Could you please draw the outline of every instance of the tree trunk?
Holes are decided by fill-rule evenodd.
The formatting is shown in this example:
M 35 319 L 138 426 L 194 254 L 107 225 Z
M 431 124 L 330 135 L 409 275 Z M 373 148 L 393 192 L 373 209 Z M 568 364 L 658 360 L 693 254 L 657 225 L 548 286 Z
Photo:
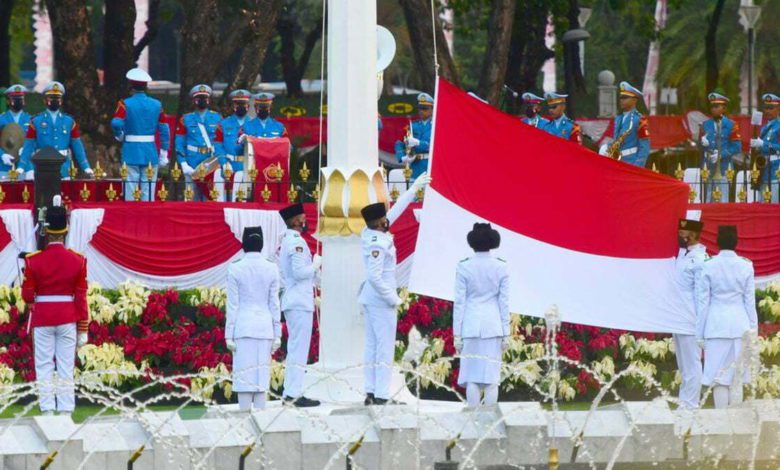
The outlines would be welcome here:
M 436 73 L 435 67 L 431 12 L 429 0 L 398 0 L 403 11 L 410 37 L 416 66 L 416 72 L 419 78 L 421 89 L 432 93 L 435 87 Z M 457 85 L 459 81 L 456 69 L 445 40 L 441 23 L 437 17 L 434 22 L 435 28 L 437 56 L 440 68 L 439 72 L 440 76 Z M 434 13 L 438 16 L 438 11 Z
M 105 0 L 105 6 L 103 48 L 104 87 L 109 101 L 115 101 L 126 94 L 126 72 L 133 67 L 135 62 L 133 53 L 134 27 L 136 16 L 135 0 Z
M 251 40 L 242 51 L 238 66 L 235 74 L 220 102 L 220 108 L 227 108 L 229 102 L 227 98 L 230 92 L 236 89 L 250 89 L 255 79 L 261 70 L 265 59 L 267 48 L 275 32 L 274 25 L 283 6 L 283 0 L 262 0 L 254 13 L 254 19 L 250 22 L 252 34 Z
M 487 100 L 492 106 L 498 106 L 506 74 L 509 55 L 509 49 L 512 37 L 512 28 L 514 20 L 515 0 L 493 0 L 491 14 L 488 24 L 488 39 L 487 48 L 483 62 L 478 89 L 479 96 Z
M 573 116 L 575 112 L 575 104 L 574 95 L 576 91 L 585 91 L 585 82 L 580 61 L 580 42 L 571 42 L 569 43 L 564 43 L 564 66 L 565 92 L 569 95 L 567 99 L 567 111 L 569 115 Z M 579 8 L 577 0 L 570 0 L 567 16 L 569 24 L 569 29 L 574 29 L 579 28 Z
M 713 11 L 705 38 L 706 75 L 706 93 L 713 91 L 718 85 L 719 73 L 717 51 L 716 47 L 717 31 L 726 0 L 718 0 Z
M 298 74 L 295 47 L 295 36 L 296 22 L 293 16 L 289 13 L 282 14 L 277 23 L 277 28 L 280 39 L 280 55 L 283 77 L 285 82 L 288 97 L 299 97 L 303 95 L 303 92 Z
M 0 86 L 7 86 L 11 84 L 10 69 L 10 21 L 15 0 L 3 0 L 0 4 Z
M 545 46 L 545 36 L 549 12 L 547 0 L 527 0 L 518 3 L 515 10 L 509 59 L 505 82 L 513 90 L 518 93 L 517 97 L 508 101 L 509 112 L 517 113 L 521 105 L 519 96 L 522 92 L 536 89 L 537 79 L 541 68 L 545 61 L 555 56 L 553 52 Z

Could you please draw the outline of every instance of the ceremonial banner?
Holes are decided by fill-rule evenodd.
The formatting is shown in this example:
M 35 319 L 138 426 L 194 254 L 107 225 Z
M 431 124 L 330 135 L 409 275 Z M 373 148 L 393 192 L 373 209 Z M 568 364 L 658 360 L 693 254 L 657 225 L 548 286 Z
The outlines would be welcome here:
M 267 184 L 270 195 L 269 202 L 284 202 L 288 200 L 287 193 L 291 176 L 289 164 L 291 148 L 290 141 L 287 137 L 275 138 L 258 138 L 250 137 L 249 140 L 254 158 L 254 165 L 257 170 L 257 176 L 254 197 L 254 201 L 263 202 L 262 192 Z M 246 161 L 251 157 L 247 155 L 245 159 L 245 169 L 251 168 L 251 164 Z M 245 173 L 245 178 L 249 179 L 249 175 Z
M 521 123 L 518 118 L 503 113 L 471 97 L 444 80 L 439 79 L 435 111 L 431 168 L 433 181 L 426 193 L 410 282 L 412 292 L 452 300 L 457 261 L 473 254 L 465 239 L 474 222 L 487 221 L 500 231 L 503 242 L 495 254 L 507 261 L 510 273 L 510 311 L 540 317 L 554 304 L 559 305 L 562 321 L 638 331 L 693 333 L 694 315 L 690 302 L 684 302 L 675 282 L 675 257 L 677 253 L 677 220 L 686 214 L 688 186 L 672 178 L 601 156 L 587 149 Z

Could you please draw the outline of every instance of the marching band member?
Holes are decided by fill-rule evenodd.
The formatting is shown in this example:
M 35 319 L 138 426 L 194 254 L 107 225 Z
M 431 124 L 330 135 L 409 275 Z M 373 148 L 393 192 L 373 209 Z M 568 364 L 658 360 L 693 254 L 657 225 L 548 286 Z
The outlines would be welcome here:
M 36 151 L 48 146 L 52 146 L 66 157 L 61 169 L 62 180 L 70 180 L 71 154 L 75 157 L 79 167 L 89 176 L 93 176 L 94 172 L 90 167 L 80 135 L 79 127 L 71 116 L 62 112 L 61 110 L 65 89 L 61 83 L 55 81 L 47 85 L 43 90 L 44 100 L 47 110 L 34 116 L 31 120 L 17 170 L 20 173 L 26 170 L 26 179 L 31 181 L 34 177 L 34 170 L 32 162 L 32 156 Z
M 502 260 L 491 256 L 490 251 L 500 246 L 500 234 L 487 223 L 475 223 L 472 230 L 467 236 L 467 242 L 476 254 L 460 262 L 457 267 L 453 311 L 453 332 L 456 349 L 460 356 L 460 368 L 458 384 L 466 388 L 468 406 L 478 406 L 482 400 L 480 395 L 484 391 L 484 404 L 491 405 L 497 402 L 503 351 L 508 343 L 510 318 L 508 305 L 509 291 L 509 280 L 506 263 Z
M 628 163 L 642 167 L 646 165 L 650 150 L 650 140 L 648 119 L 636 109 L 638 101 L 643 95 L 641 91 L 624 81 L 619 84 L 620 93 L 619 98 L 622 113 L 615 118 L 612 143 L 619 144 L 615 155 L 610 155 L 610 143 L 603 143 L 599 151 L 601 155 L 619 158 Z
M 309 247 L 301 235 L 308 231 L 303 205 L 299 203 L 281 209 L 280 214 L 287 227 L 281 243 L 279 263 L 283 288 L 281 306 L 287 325 L 288 334 L 284 389 L 284 400 L 298 407 L 307 407 L 320 405 L 319 401 L 306 398 L 303 394 L 303 382 L 309 353 L 313 323 L 314 305 L 314 286 L 321 263 L 319 254 L 312 257 Z
M 525 112 L 526 116 L 520 120 L 524 123 L 542 130 L 546 130 L 547 125 L 548 125 L 550 121 L 540 115 L 544 99 L 530 92 L 522 93 L 522 99 L 525 104 Z
M 569 141 L 582 144 L 582 138 L 580 126 L 571 119 L 565 113 L 567 95 L 554 92 L 545 93 L 545 98 L 551 118 L 545 129 L 551 134 Z
M 87 298 L 87 263 L 83 256 L 65 248 L 64 239 L 68 229 L 66 208 L 60 206 L 59 196 L 55 196 L 54 206 L 48 207 L 46 215 L 46 228 L 48 243 L 44 250 L 27 255 L 22 290 L 23 299 L 30 305 L 30 326 L 33 331 L 34 357 L 36 377 L 38 384 L 41 413 L 51 415 L 55 410 L 69 415 L 75 408 L 73 373 L 75 362 L 76 348 L 86 345 L 89 316 Z M 54 378 L 55 369 L 58 377 Z
M 239 185 L 244 185 L 245 194 L 248 194 L 248 185 L 243 183 L 244 177 L 244 170 L 242 147 L 238 142 L 239 135 L 243 133 L 243 127 L 248 122 L 247 115 L 249 108 L 250 92 L 246 90 L 240 89 L 232 92 L 229 96 L 231 100 L 233 108 L 233 114 L 223 119 L 217 128 L 215 139 L 217 147 L 220 147 L 219 154 L 224 155 L 230 166 L 233 173 L 233 183 L 232 200 L 235 201 L 239 190 Z
M 250 120 L 244 127 L 244 133 L 239 139 L 239 143 L 243 144 L 247 136 L 266 138 L 270 138 L 287 137 L 287 132 L 284 125 L 279 121 L 272 118 L 271 113 L 273 102 L 275 95 L 268 92 L 262 92 L 255 95 L 254 101 L 256 117 Z
M 718 172 L 717 165 L 720 160 L 719 171 L 722 179 L 721 183 L 725 193 L 728 194 L 728 183 L 725 177 L 727 171 L 732 162 L 733 157 L 741 152 L 741 143 L 738 123 L 725 116 L 726 107 L 730 100 L 722 94 L 713 92 L 708 95 L 712 117 L 704 122 L 700 130 L 700 141 L 703 152 L 703 162 L 707 167 L 712 181 Z M 707 190 L 708 194 L 706 201 L 711 202 L 711 194 L 715 184 L 708 184 Z
M 739 362 L 744 346 L 742 342 L 743 335 L 750 330 L 754 337 L 757 330 L 757 315 L 755 299 L 755 286 L 753 265 L 750 261 L 737 255 L 734 250 L 738 242 L 736 226 L 719 226 L 717 240 L 721 252 L 703 264 L 701 276 L 696 288 L 697 302 L 697 340 L 704 342 L 704 366 L 702 383 L 707 386 L 713 385 L 713 395 L 716 408 L 721 408 L 742 402 L 742 383 L 748 381 L 748 370 L 744 367 L 745 373 L 742 377 L 735 377 L 735 369 L 741 369 Z
M 703 225 L 700 221 L 696 220 L 681 219 L 678 224 L 678 238 L 680 247 L 676 261 L 677 282 L 685 296 L 685 301 L 692 304 L 694 313 L 696 310 L 696 287 L 704 262 L 708 257 L 705 246 L 699 242 Z M 674 334 L 673 338 L 677 363 L 682 379 L 679 391 L 679 400 L 682 407 L 694 409 L 699 407 L 702 373 L 701 349 L 697 342 L 695 334 Z
M 219 149 L 215 145 L 216 129 L 222 118 L 219 113 L 209 109 L 211 101 L 212 89 L 208 85 L 200 84 L 193 87 L 190 92 L 195 111 L 183 115 L 180 119 L 176 130 L 175 145 L 177 156 L 177 160 L 185 177 L 185 182 L 191 186 L 195 170 L 201 163 L 213 156 L 217 156 L 220 167 L 224 164 L 224 156 L 219 153 Z M 193 188 L 196 200 L 203 200 L 204 196 L 196 184 Z M 215 172 L 214 179 L 215 184 L 221 183 L 221 170 L 218 176 Z
M 141 201 L 154 201 L 158 166 L 168 166 L 168 150 L 170 143 L 170 128 L 164 120 L 164 114 L 160 101 L 146 94 L 148 83 L 152 81 L 151 76 L 142 69 L 134 68 L 126 73 L 131 89 L 131 96 L 118 102 L 111 124 L 115 139 L 122 143 L 122 161 L 127 167 L 128 182 L 124 185 L 124 196 L 126 201 L 134 200 L 133 190 L 140 184 Z M 155 135 L 158 130 L 160 134 L 160 147 L 159 154 L 155 142 Z M 155 171 L 150 179 L 147 170 L 150 163 Z
M 772 93 L 767 93 L 762 96 L 764 104 L 764 112 L 767 117 L 767 121 L 761 130 L 758 138 L 751 139 L 750 144 L 752 148 L 759 149 L 762 155 L 766 157 L 768 164 L 766 169 L 770 176 L 772 196 L 772 202 L 777 203 L 779 200 L 780 188 L 778 188 L 778 179 L 777 172 L 780 171 L 780 96 Z
M 390 226 L 404 211 L 413 200 L 418 189 L 422 189 L 430 182 L 430 178 L 426 172 L 419 176 L 407 191 L 401 195 L 393 207 L 388 212 L 384 203 L 375 203 L 362 208 L 361 213 L 367 227 L 361 232 L 362 254 L 366 271 L 366 279 L 361 286 L 358 299 L 365 317 L 365 349 L 364 353 L 365 405 L 381 405 L 390 402 L 391 369 L 394 357 L 397 316 L 396 309 L 401 300 L 397 293 L 396 268 L 396 250 L 392 236 L 388 233 Z
M 261 255 L 263 244 L 262 228 L 258 227 L 244 229 L 242 244 L 246 255 L 241 259 L 232 263 L 228 268 L 227 287 L 227 307 L 225 333 L 226 346 L 233 352 L 233 390 L 238 393 L 239 410 L 264 409 L 266 401 L 266 394 L 270 386 L 271 353 L 281 345 L 281 316 L 279 300 L 279 273 L 276 265 Z
M 432 130 L 432 118 L 434 101 L 432 96 L 426 93 L 420 93 L 417 98 L 418 119 L 411 123 L 411 134 L 409 126 L 404 127 L 407 135 L 404 141 L 396 141 L 394 148 L 396 157 L 400 163 L 408 164 L 412 172 L 411 179 L 416 179 L 423 173 L 428 172 L 428 165 L 429 153 Z
M 31 116 L 24 110 L 25 104 L 25 96 L 28 91 L 23 85 L 16 84 L 5 90 L 6 101 L 8 108 L 6 112 L 0 115 L 0 132 L 7 124 L 18 124 L 26 135 L 29 127 Z M 6 178 L 11 169 L 14 164 L 14 156 L 7 153 L 0 154 L 0 179 Z

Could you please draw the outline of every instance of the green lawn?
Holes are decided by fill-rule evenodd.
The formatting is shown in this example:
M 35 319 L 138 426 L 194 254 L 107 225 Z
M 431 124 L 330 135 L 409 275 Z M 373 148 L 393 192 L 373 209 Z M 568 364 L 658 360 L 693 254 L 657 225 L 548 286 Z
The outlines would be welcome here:
M 78 423 L 82 423 L 88 418 L 97 414 L 105 408 L 97 405 L 78 405 L 72 415 L 74 422 Z M 201 405 L 188 405 L 179 411 L 179 416 L 183 419 L 196 419 L 202 416 L 206 411 L 206 407 Z M 7 419 L 12 418 L 23 412 L 25 406 L 19 405 L 12 405 L 0 414 L 0 419 Z M 179 408 L 175 405 L 155 405 L 148 407 L 150 411 L 170 411 Z M 40 415 L 40 410 L 36 406 L 25 415 L 28 417 Z M 115 409 L 110 409 L 100 414 L 103 416 L 115 415 L 119 414 L 119 410 Z

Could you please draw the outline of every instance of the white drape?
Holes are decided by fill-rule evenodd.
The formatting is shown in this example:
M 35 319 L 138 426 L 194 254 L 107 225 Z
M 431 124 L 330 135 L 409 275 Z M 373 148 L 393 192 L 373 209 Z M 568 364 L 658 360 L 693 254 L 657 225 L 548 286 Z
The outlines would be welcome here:
M 96 232 L 103 220 L 104 213 L 104 209 L 76 209 L 70 214 L 69 231 L 66 241 L 66 246 L 75 251 L 81 253 L 85 253 L 88 244 Z
M 0 210 L 0 218 L 3 222 L 7 231 L 11 237 L 11 241 L 4 249 L 0 250 L 0 284 L 5 285 L 10 285 L 18 280 L 22 263 L 18 259 L 20 252 L 29 252 L 35 250 L 35 238 L 32 213 L 28 210 L 14 209 Z

